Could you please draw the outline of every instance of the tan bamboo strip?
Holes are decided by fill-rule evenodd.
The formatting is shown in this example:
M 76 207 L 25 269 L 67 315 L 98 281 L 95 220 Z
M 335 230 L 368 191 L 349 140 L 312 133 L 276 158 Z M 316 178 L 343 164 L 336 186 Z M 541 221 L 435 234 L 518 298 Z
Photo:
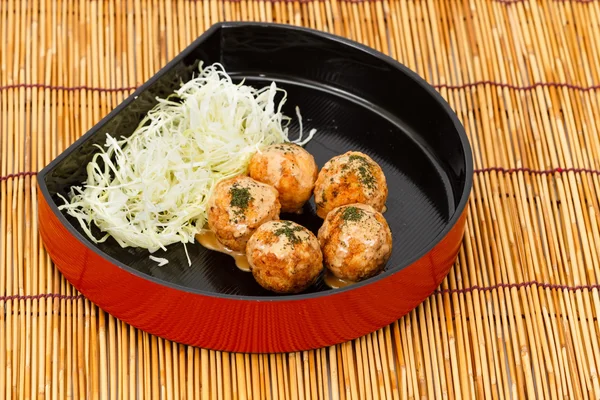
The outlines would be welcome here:
M 182 390 L 182 397 L 186 399 L 194 399 L 194 381 L 195 381 L 193 373 L 194 369 L 194 365 L 193 360 L 194 352 L 193 348 L 188 346 L 185 350 L 185 357 L 184 362 L 186 373 L 181 375 L 184 382 L 180 383 Z
M 31 397 L 31 374 L 32 364 L 31 360 L 32 346 L 27 345 L 33 342 L 32 331 L 32 300 L 28 298 L 25 302 L 25 321 L 21 326 L 23 330 L 21 337 L 22 341 L 20 377 L 19 391 L 26 397 Z M 24 223 L 23 266 L 24 270 L 23 285 L 23 293 L 29 295 L 33 292 L 31 253 L 31 218 L 31 177 L 25 177 L 24 182 Z M 36 10 L 36 5 L 28 4 L 27 24 L 31 28 L 26 31 L 25 79 L 32 82 L 36 73 L 33 63 L 32 56 L 33 49 L 32 36 L 38 32 L 33 29 L 34 25 L 33 21 Z M 22 148 L 24 159 L 23 168 L 31 170 L 32 166 L 30 142 L 33 132 L 32 122 L 25 124 L 25 134 Z M 35 98 L 32 89 L 27 89 L 26 94 L 26 109 L 25 121 L 33 121 L 33 106 Z
M 15 319 L 16 318 L 12 311 L 14 302 L 10 300 L 6 304 L 6 370 L 6 398 L 12 398 L 14 390 L 13 387 L 16 376 L 15 365 L 17 359 L 14 338 L 16 339 L 16 331 L 17 325 Z M 8 39 L 13 40 L 8 47 L 7 62 L 11 69 L 10 77 L 8 83 L 14 82 L 18 80 L 18 29 L 15 30 L 14 15 L 13 17 L 14 6 L 13 2 L 9 3 L 9 11 L 7 28 L 12 31 Z M 8 182 L 6 194 L 8 200 L 6 208 L 10 213 L 6 215 L 7 223 L 6 230 L 4 235 L 6 243 L 5 252 L 7 258 L 6 265 L 11 262 L 14 254 L 13 239 L 14 212 L 16 207 L 14 206 L 13 191 L 15 186 L 15 182 Z M 13 153 L 15 132 L 14 124 L 15 112 L 14 98 L 17 96 L 18 90 L 10 90 L 8 94 L 8 108 L 7 117 L 9 120 L 7 132 L 8 136 L 8 143 L 6 148 L 9 153 L 3 156 L 7 158 L 6 167 L 6 172 L 11 173 L 15 170 Z M 5 289 L 8 296 L 14 293 L 13 273 L 10 268 L 6 268 Z M 18 21 L 18 10 L 16 17 Z
M 135 375 L 136 367 L 139 369 L 137 373 L 140 377 L 137 382 L 137 386 L 132 388 L 132 384 L 130 382 L 130 390 L 131 394 L 136 394 L 145 398 L 151 398 L 152 383 L 150 379 L 152 366 L 150 354 L 150 343 L 145 333 L 134 332 L 134 328 L 131 328 L 129 333 L 130 341 L 130 351 L 136 348 L 136 339 L 137 341 L 137 356 L 135 359 L 130 355 L 130 369 L 133 380 Z
M 303 366 L 303 375 L 305 378 L 303 383 L 304 385 L 304 391 L 308 397 L 316 397 L 318 392 L 317 383 L 316 381 L 313 381 L 313 378 L 318 380 L 321 375 L 317 373 L 316 377 L 314 373 L 310 373 L 314 370 L 314 365 L 313 358 L 315 355 L 313 351 L 308 352 L 302 352 Z M 311 371 L 311 366 L 313 367 Z
M 159 32 L 159 15 L 158 0 L 152 0 L 152 2 L 147 2 L 147 5 L 143 9 L 147 16 L 149 22 L 146 27 L 146 34 L 144 38 L 144 41 L 146 45 L 144 55 L 144 59 L 147 60 L 147 64 L 146 69 L 151 73 L 158 70 L 160 63 L 160 50 L 163 40 Z
M 290 394 L 290 377 L 289 370 L 290 372 L 288 361 L 288 356 L 286 353 L 285 355 L 281 355 L 282 364 L 282 368 L 284 383 L 285 398 L 289 400 L 291 395 Z
M 174 394 L 173 394 L 175 398 L 186 398 L 185 369 L 185 350 L 183 346 L 180 347 L 177 343 L 172 343 L 173 351 L 173 361 L 175 373 L 174 380 Z
M 8 61 L 11 56 L 14 39 L 12 39 L 13 31 L 8 27 L 12 28 L 13 24 L 12 11 L 12 2 L 3 2 L 0 6 L 0 17 L 6 24 L 6 28 L 1 31 L 2 41 L 6 46 L 0 46 L 0 72 L 0 84 L 5 86 L 12 82 L 12 77 L 8 78 L 11 74 L 8 67 L 12 64 Z M 0 259 L 3 265 L 7 265 L 9 261 L 7 249 L 8 237 L 8 223 L 9 215 L 7 211 L 8 186 L 12 182 L 2 181 L 0 187 L 2 194 L 0 198 Z M 0 395 L 5 395 L 7 391 L 8 381 L 7 376 L 8 364 L 11 360 L 7 357 L 7 332 L 9 315 L 5 313 L 0 313 L 0 366 L 4 371 L 0 372 Z M 1 146 L 2 155 L 1 160 L 0 173 L 4 176 L 8 175 L 8 157 L 5 153 L 10 152 L 8 147 L 9 135 L 9 121 L 8 117 L 9 111 L 9 90 L 2 92 L 2 102 L 1 106 L 2 114 L 6 118 L 2 118 L 2 132 L 7 132 L 0 138 L 2 145 Z M 0 271 L 0 294 L 7 294 L 7 279 L 8 269 L 3 267 Z M 2 299 L 0 299 L 0 308 L 4 309 L 9 305 Z
M 63 298 L 60 304 L 61 315 L 60 324 L 60 342 L 59 349 L 61 354 L 59 358 L 59 398 L 72 397 L 73 378 L 72 371 L 72 351 L 73 347 L 71 329 L 72 317 L 71 319 L 72 303 Z M 72 134 L 70 120 L 67 115 L 68 113 L 68 95 L 64 90 L 58 93 L 59 110 L 58 108 L 59 129 L 63 132 L 65 147 L 76 139 Z M 59 42 L 57 45 L 57 51 L 58 57 L 61 61 L 58 66 L 59 80 L 59 84 L 64 85 L 68 85 L 68 53 L 65 45 Z M 67 7 L 67 1 L 62 1 L 57 8 L 57 12 L 60 12 L 60 21 L 57 27 L 58 34 L 66 37 L 68 28 Z M 60 293 L 71 294 L 71 285 L 61 276 L 60 283 Z
M 231 382 L 232 378 L 231 373 L 231 368 L 229 360 L 229 356 L 226 352 L 222 354 L 215 354 L 219 361 L 217 362 L 221 364 L 221 384 L 218 390 L 217 397 L 220 399 L 231 399 Z
M 371 348 L 369 340 L 369 336 L 366 336 L 361 339 L 363 349 L 364 369 L 366 386 L 367 398 L 379 399 L 379 392 L 377 388 L 377 381 L 378 381 L 376 372 L 374 369 L 374 362 L 375 364 L 374 356 L 371 351 Z
M 127 362 L 129 358 L 127 352 L 125 345 L 127 343 L 126 330 L 124 330 L 120 321 L 116 321 L 115 334 L 116 360 L 118 370 L 114 372 L 117 376 L 116 389 L 118 398 L 129 399 L 129 375 L 127 367 Z
M 174 396 L 177 398 L 187 399 L 186 379 L 185 370 L 186 355 L 184 346 L 180 346 L 174 342 L 174 347 L 177 351 L 175 356 L 175 350 L 174 353 L 174 363 L 176 363 L 177 373 L 179 379 L 175 384 L 175 391 Z
M 31 378 L 31 398 L 37 397 L 42 387 L 42 380 L 44 364 L 44 346 L 45 304 L 45 300 L 36 300 L 33 302 L 32 345 Z M 33 18 L 32 36 L 34 40 L 32 47 L 32 78 L 36 84 L 44 82 L 45 41 L 42 37 L 45 31 L 44 2 L 39 2 L 39 9 L 34 9 Z M 44 141 L 43 135 L 40 134 L 43 123 L 43 105 L 44 91 L 34 88 L 32 92 L 32 140 L 31 144 L 32 154 L 32 167 L 35 171 L 43 165 L 43 152 L 42 148 Z M 33 293 L 39 293 L 43 291 L 44 285 L 44 265 L 42 251 L 39 245 L 37 230 L 37 218 L 34 218 L 31 230 L 33 240 L 32 245 Z M 37 215 L 37 206 L 36 197 L 34 193 L 37 181 L 34 177 L 32 181 L 32 200 L 33 212 Z M 3 375 L 0 373 L 0 393 L 4 392 L 2 387 Z M 1 342 L 4 335 L 0 331 L 0 348 L 4 348 Z M 0 353 L 0 365 L 4 365 L 2 358 L 3 349 Z M 0 318 L 0 326 L 4 325 L 2 316 Z M 0 295 L 4 293 L 0 282 Z M 0 272 L 0 281 L 2 281 L 3 272 Z M 4 306 L 0 301 L 0 307 Z M 4 218 L 0 214 L 0 219 Z
M 177 359 L 178 357 L 177 344 L 172 342 L 167 343 L 169 348 L 166 352 L 167 374 L 167 388 L 168 398 L 180 398 L 178 380 L 179 382 L 178 365 Z
M 290 390 L 292 399 L 299 399 L 304 400 L 306 395 L 304 388 L 304 380 L 302 372 L 301 354 L 297 352 L 289 355 L 290 361 L 290 367 L 291 385 Z
M 309 361 L 307 370 L 306 363 L 306 357 L 304 360 L 305 365 L 304 369 L 306 386 L 304 387 L 307 394 L 307 398 L 321 398 L 328 399 L 330 398 L 328 377 L 327 370 L 327 356 L 328 349 L 325 348 L 321 349 L 308 351 Z
M 57 378 L 58 394 L 60 398 L 66 397 L 65 390 L 66 392 L 66 365 L 67 363 L 65 359 L 66 351 L 66 319 L 64 314 L 65 308 L 65 300 L 61 299 L 58 306 L 60 318 L 58 331 L 59 329 L 58 350 L 59 353 L 58 358 L 58 374 Z M 63 279 L 61 279 L 59 284 L 60 292 L 64 292 L 65 284 Z
M 354 340 L 354 348 L 350 350 L 350 354 L 352 354 L 356 359 L 356 377 L 358 388 L 358 392 L 357 397 L 362 398 L 366 398 L 367 392 L 365 389 L 365 372 L 363 369 L 363 361 L 361 345 L 361 338 Z
M 419 397 L 419 390 L 417 376 L 417 368 L 415 360 L 415 356 L 413 352 L 408 350 L 412 347 L 412 343 L 411 320 L 410 315 L 399 320 L 399 325 L 402 339 L 401 340 L 403 348 L 403 353 L 407 355 L 406 366 L 407 364 L 407 384 L 409 381 L 408 394 L 408 399 L 415 399 Z M 373 381 L 373 371 L 371 376 L 372 382 L 373 399 L 379 399 L 379 393 Z M 374 359 L 369 347 L 369 364 L 374 364 Z
M 237 371 L 235 367 L 235 358 L 234 360 L 235 355 L 230 354 L 226 354 L 229 360 L 232 364 L 231 369 L 232 376 L 231 387 L 231 394 L 232 398 L 237 399 L 240 397 L 238 393 L 238 390 Z
M 249 13 L 249 20 L 254 21 L 260 21 L 260 14 L 259 10 L 257 6 L 257 1 L 255 0 L 248 0 L 247 7 L 248 5 Z M 220 17 L 220 15 L 217 10 L 215 17 Z M 213 22 L 217 22 L 217 20 L 213 18 Z
M 238 372 L 240 381 L 239 389 L 241 392 L 240 398 L 251 398 L 251 381 L 249 359 L 249 355 L 244 353 L 243 358 L 237 358 L 238 354 L 236 354 L 236 359 L 239 359 L 239 363 Z M 210 370 L 213 371 L 213 369 Z

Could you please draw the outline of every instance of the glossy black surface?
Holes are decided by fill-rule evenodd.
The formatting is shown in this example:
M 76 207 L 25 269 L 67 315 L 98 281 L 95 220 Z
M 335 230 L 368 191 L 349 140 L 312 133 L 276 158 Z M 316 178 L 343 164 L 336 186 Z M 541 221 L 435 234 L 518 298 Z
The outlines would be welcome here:
M 470 189 L 471 156 L 462 129 L 441 98 L 413 74 L 378 53 L 332 36 L 307 30 L 271 24 L 225 24 L 212 28 L 43 171 L 41 187 L 56 204 L 62 204 L 56 193 L 65 195 L 71 185 L 80 184 L 85 180 L 85 168 L 95 150 L 93 144 L 103 144 L 107 131 L 113 135 L 129 136 L 158 97 L 165 97 L 196 71 L 200 60 L 206 63 L 221 62 L 231 76 L 260 88 L 274 80 L 289 93 L 284 113 L 295 118 L 290 130 L 293 139 L 298 131 L 294 108 L 300 106 L 305 129 L 317 128 L 317 134 L 305 148 L 315 156 L 319 168 L 332 157 L 350 150 L 366 152 L 382 166 L 389 188 L 386 217 L 394 235 L 394 252 L 385 270 L 398 270 L 430 249 L 455 216 L 457 208 L 464 206 L 465 192 Z M 112 239 L 97 245 L 90 242 L 72 219 L 64 214 L 71 227 L 87 245 L 137 271 L 166 283 L 216 294 L 255 296 L 272 296 L 255 282 L 250 274 L 238 270 L 230 257 L 205 249 L 198 244 L 187 246 L 193 265 L 188 267 L 182 244 L 171 245 L 166 253 L 159 252 L 154 255 L 169 259 L 170 263 L 160 268 L 148 258 L 148 252 L 140 249 L 122 248 Z M 301 216 L 282 215 L 281 219 L 293 219 L 316 233 L 322 221 L 314 214 L 314 203 L 312 199 Z M 331 290 L 320 281 L 305 293 Z

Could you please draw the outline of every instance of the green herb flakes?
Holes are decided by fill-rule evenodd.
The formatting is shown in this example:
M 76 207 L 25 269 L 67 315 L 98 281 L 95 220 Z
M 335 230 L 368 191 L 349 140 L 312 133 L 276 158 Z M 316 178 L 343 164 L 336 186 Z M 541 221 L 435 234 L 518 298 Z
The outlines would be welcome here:
M 291 222 L 287 221 L 282 224 L 283 226 L 275 230 L 274 233 L 277 236 L 282 236 L 282 235 L 286 236 L 289 242 L 293 244 L 301 243 L 300 237 L 295 233 L 302 230 L 303 228 L 297 225 L 295 226 Z
M 357 221 L 361 220 L 364 216 L 365 214 L 363 210 L 359 208 L 352 206 L 345 208 L 342 213 L 341 218 L 345 221 Z
M 230 204 L 232 207 L 236 207 L 243 211 L 247 209 L 249 205 L 253 198 L 248 188 L 244 188 L 239 186 L 238 184 L 234 184 L 231 188 L 229 192 L 231 196 L 231 200 Z

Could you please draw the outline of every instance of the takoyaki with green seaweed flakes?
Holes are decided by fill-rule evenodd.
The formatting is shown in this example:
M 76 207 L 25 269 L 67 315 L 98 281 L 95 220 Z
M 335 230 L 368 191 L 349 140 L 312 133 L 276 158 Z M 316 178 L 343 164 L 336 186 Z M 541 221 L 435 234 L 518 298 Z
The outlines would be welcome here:
M 323 269 L 323 260 L 321 250 L 316 236 L 306 228 L 294 222 L 281 220 L 268 222 L 260 226 L 248 241 L 246 253 L 252 274 L 258 283 L 264 288 L 277 293 L 298 293 L 303 291 L 315 282 Z
M 318 217 L 325 218 L 330 211 L 339 206 L 356 203 L 368 204 L 381 213 L 384 209 L 388 194 L 388 189 L 385 176 L 380 166 L 366 154 L 354 151 L 350 151 L 329 160 L 323 167 L 319 173 L 315 185 L 314 194 Z
M 208 203 L 208 225 L 210 230 L 214 232 L 217 239 L 221 244 L 234 251 L 244 252 L 248 241 L 256 229 L 264 223 L 273 220 L 278 220 L 281 207 L 278 198 L 278 192 L 273 187 L 254 180 L 247 176 L 240 175 L 220 182 L 215 187 Z
M 337 278 L 353 281 L 360 281 L 376 275 L 383 270 L 392 253 L 392 235 L 388 224 L 382 214 L 369 205 L 361 204 L 352 204 L 339 207 L 329 212 L 318 232 L 318 238 L 322 250 L 325 267 L 329 269 Z
M 317 177 L 318 169 L 313 156 L 301 146 L 291 143 L 271 145 L 254 154 L 249 163 L 249 176 L 256 180 L 270 185 L 278 189 L 282 212 L 293 213 L 300 211 L 306 202 L 310 199 Z

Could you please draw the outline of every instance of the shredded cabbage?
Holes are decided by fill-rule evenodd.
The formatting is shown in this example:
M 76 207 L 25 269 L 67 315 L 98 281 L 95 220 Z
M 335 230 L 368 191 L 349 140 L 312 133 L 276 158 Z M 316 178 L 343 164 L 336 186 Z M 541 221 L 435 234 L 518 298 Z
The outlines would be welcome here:
M 165 265 L 169 263 L 168 259 L 164 258 L 157 257 L 150 255 L 149 258 L 150 259 L 153 261 L 157 262 L 159 267 Z
M 152 253 L 174 243 L 193 243 L 195 234 L 202 229 L 207 219 L 206 204 L 214 185 L 219 181 L 246 172 L 250 157 L 268 145 L 288 142 L 288 126 L 290 119 L 281 113 L 287 94 L 274 83 L 259 90 L 241 83 L 235 85 L 219 63 L 203 68 L 200 63 L 200 73 L 175 92 L 174 98 L 160 99 L 130 137 L 117 139 L 108 134 L 104 145 L 87 166 L 87 179 L 83 186 L 73 186 L 65 203 L 60 207 L 77 220 L 88 237 L 96 244 L 105 241 L 110 235 L 123 247 L 138 247 L 147 249 Z M 295 143 L 305 145 L 315 133 L 314 128 L 304 140 L 300 121 L 300 134 Z M 97 239 L 93 234 L 91 227 L 92 222 L 105 234 Z M 276 105 L 275 97 L 278 91 L 283 93 L 283 99 Z M 163 264 L 163 260 L 154 256 L 153 260 Z

